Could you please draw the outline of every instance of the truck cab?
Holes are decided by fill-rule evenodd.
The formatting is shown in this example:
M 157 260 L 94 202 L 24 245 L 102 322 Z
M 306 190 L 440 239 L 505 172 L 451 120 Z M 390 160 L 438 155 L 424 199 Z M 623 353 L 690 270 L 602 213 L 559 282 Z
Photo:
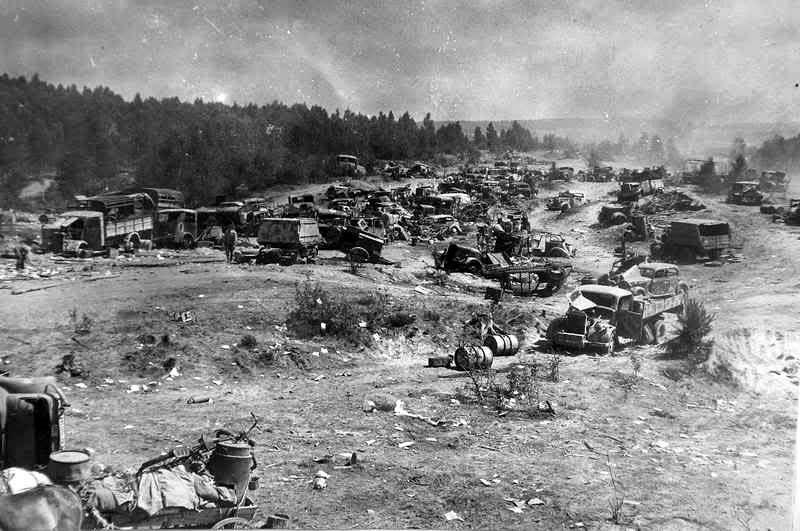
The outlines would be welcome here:
M 54 218 L 42 218 L 43 224 L 41 230 L 42 249 L 46 252 L 53 252 L 58 253 L 68 251 L 78 254 L 93 249 L 102 249 L 105 245 L 104 219 L 102 213 L 86 210 L 65 211 Z

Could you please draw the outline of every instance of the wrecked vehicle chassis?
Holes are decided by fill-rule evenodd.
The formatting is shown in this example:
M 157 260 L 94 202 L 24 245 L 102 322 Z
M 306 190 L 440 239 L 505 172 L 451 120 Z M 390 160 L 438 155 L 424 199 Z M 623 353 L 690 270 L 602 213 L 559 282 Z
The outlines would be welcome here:
M 664 313 L 682 313 L 687 296 L 685 292 L 658 299 L 645 299 L 636 297 L 629 291 L 617 287 L 596 285 L 583 285 L 569 295 L 570 305 L 565 315 L 553 320 L 548 327 L 546 336 L 551 342 L 554 348 L 563 348 L 580 351 L 585 350 L 597 350 L 610 355 L 619 345 L 620 338 L 632 339 L 641 344 L 657 344 L 665 340 L 666 328 L 664 321 Z

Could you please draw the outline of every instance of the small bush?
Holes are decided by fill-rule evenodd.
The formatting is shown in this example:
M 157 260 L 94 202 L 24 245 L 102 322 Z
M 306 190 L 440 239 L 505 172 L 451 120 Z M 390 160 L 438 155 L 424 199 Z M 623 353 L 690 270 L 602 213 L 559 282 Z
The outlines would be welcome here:
M 497 411 L 506 411 L 515 410 L 524 411 L 533 417 L 549 416 L 553 415 L 553 411 L 548 401 L 546 408 L 542 409 L 540 405 L 541 392 L 538 377 L 538 367 L 534 365 L 517 365 L 507 374 L 505 382 L 497 380 L 495 371 L 491 369 L 469 371 L 470 383 L 467 389 L 462 390 L 461 395 L 472 399 L 478 404 L 491 407 Z
M 712 324 L 716 317 L 705 309 L 703 303 L 691 298 L 685 304 L 684 312 L 678 316 L 679 334 L 665 345 L 666 353 L 671 357 L 686 359 L 693 365 L 704 362 L 709 356 L 713 342 L 704 338 L 712 332 Z
M 245 334 L 240 340 L 238 346 L 243 348 L 250 349 L 257 347 L 257 341 L 254 336 L 250 334 Z
M 546 371 L 546 379 L 552 382 L 558 382 L 560 377 L 560 368 L 561 358 L 558 353 L 553 352 L 549 354 L 547 360 Z
M 492 369 L 483 369 L 479 370 L 471 370 L 467 373 L 470 379 L 469 389 L 465 389 L 463 395 L 471 398 L 481 405 L 487 405 L 495 387 L 495 371 Z
M 624 494 L 619 483 L 616 479 L 610 457 L 606 453 L 606 464 L 609 474 L 610 479 L 609 482 L 613 492 L 612 496 L 609 501 L 610 517 L 610 521 L 615 524 L 620 525 L 625 522 L 625 517 L 623 512 L 623 508 L 625 501 Z
M 371 332 L 383 323 L 387 315 L 388 299 L 385 293 L 373 292 L 354 300 L 347 300 L 324 289 L 320 285 L 307 282 L 298 286 L 295 295 L 295 308 L 288 314 L 287 327 L 300 337 L 311 337 L 319 335 L 330 335 L 357 343 L 371 344 Z
M 642 359 L 640 353 L 633 352 L 630 356 L 630 360 L 634 378 L 639 379 L 640 372 L 642 365 Z

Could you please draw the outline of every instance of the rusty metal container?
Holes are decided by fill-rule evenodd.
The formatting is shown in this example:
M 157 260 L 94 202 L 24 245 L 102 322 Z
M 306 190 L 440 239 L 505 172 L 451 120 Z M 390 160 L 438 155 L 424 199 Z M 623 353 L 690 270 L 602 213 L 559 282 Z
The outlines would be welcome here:
M 217 484 L 232 487 L 240 494 L 245 491 L 249 481 L 250 472 L 253 462 L 251 448 L 247 443 L 229 442 L 219 442 L 215 447 L 207 466 Z
M 488 346 L 491 350 L 494 356 L 513 356 L 518 352 L 520 345 L 517 336 L 512 334 L 505 334 L 503 335 L 493 335 L 487 336 L 484 342 L 484 346 Z
M 486 346 L 481 346 L 467 345 L 458 348 L 455 352 L 454 357 L 455 367 L 459 370 L 465 371 L 487 369 L 491 367 L 493 360 L 493 354 L 490 348 Z
M 47 474 L 51 481 L 55 483 L 71 483 L 83 481 L 89 478 L 90 474 L 91 459 L 90 455 L 85 452 L 76 450 L 66 450 L 51 453 L 47 469 Z

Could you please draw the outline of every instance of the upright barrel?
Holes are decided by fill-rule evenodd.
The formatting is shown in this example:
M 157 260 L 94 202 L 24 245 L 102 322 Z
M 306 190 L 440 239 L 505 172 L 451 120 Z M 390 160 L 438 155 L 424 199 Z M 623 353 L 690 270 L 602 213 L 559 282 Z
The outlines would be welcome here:
M 487 336 L 484 342 L 484 345 L 490 348 L 494 356 L 513 356 L 519 351 L 519 341 L 516 335 L 510 334 L 503 334 L 501 335 L 493 335 Z
M 467 345 L 458 348 L 455 352 L 454 357 L 455 367 L 459 370 L 465 371 L 487 369 L 491 367 L 493 360 L 492 350 L 486 346 Z
M 218 442 L 209 460 L 207 467 L 217 484 L 233 487 L 239 496 L 244 492 L 248 484 L 251 467 L 253 463 L 250 446 L 246 443 L 230 442 Z
M 85 451 L 71 450 L 57 451 L 50 454 L 47 466 L 47 476 L 55 483 L 74 483 L 84 481 L 90 477 L 91 458 Z

